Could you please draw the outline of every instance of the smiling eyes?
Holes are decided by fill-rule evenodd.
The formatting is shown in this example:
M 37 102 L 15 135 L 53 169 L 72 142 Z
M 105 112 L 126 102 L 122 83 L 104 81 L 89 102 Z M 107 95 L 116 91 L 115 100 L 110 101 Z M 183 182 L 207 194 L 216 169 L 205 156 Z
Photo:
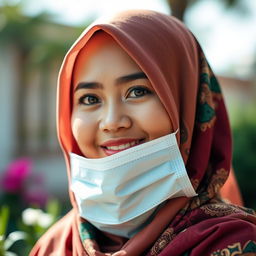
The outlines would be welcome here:
M 134 86 L 129 89 L 125 97 L 127 99 L 131 98 L 134 99 L 143 97 L 149 94 L 152 94 L 152 91 L 145 87 L 139 86 Z M 101 103 L 101 99 L 96 95 L 92 94 L 86 94 L 79 98 L 79 104 L 86 105 L 94 105 L 98 103 Z

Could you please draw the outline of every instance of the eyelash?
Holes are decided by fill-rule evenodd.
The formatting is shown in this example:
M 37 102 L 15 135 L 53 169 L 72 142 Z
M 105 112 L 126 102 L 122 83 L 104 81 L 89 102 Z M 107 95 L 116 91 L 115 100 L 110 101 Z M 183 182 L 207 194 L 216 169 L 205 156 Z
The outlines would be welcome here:
M 152 94 L 152 91 L 145 87 L 141 86 L 134 86 L 129 89 L 126 95 L 126 98 L 140 98 L 148 94 Z M 89 106 L 97 104 L 101 102 L 99 98 L 95 95 L 91 94 L 87 94 L 79 98 L 79 104 L 85 105 Z M 136 91 L 141 93 L 142 92 L 144 93 L 141 95 L 136 95 Z M 93 99 L 93 103 L 92 101 L 90 104 L 89 99 Z M 87 98 L 88 103 L 85 103 L 85 102 Z M 134 93 L 134 96 L 131 96 L 132 93 Z M 96 98 L 96 102 L 95 100 Z
M 137 93 L 139 90 L 139 92 L 143 92 L 143 94 L 138 96 L 138 94 L 136 97 L 136 95 L 130 98 L 140 98 L 148 94 L 152 94 L 152 91 L 145 87 L 141 86 L 133 86 L 135 87 L 131 87 L 128 92 L 126 97 L 133 92 L 135 92 L 137 89 Z
M 96 105 L 94 104 L 100 103 L 100 102 L 99 98 L 95 95 L 89 94 L 87 94 L 85 95 L 80 98 L 79 99 L 79 104 L 84 105 L 88 105 L 86 106 L 92 105 Z M 86 99 L 90 99 L 90 98 L 95 100 L 96 98 L 97 102 L 85 103 Z

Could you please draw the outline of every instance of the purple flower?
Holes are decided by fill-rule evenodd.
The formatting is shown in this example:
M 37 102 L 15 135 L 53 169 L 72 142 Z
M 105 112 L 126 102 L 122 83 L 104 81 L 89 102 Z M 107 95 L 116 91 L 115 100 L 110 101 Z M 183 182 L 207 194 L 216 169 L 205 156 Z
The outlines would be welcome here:
M 32 169 L 32 162 L 30 159 L 26 158 L 21 158 L 14 161 L 8 165 L 2 179 L 2 187 L 5 192 L 12 193 L 16 193 L 22 190 L 23 187 L 26 180 L 30 174 Z

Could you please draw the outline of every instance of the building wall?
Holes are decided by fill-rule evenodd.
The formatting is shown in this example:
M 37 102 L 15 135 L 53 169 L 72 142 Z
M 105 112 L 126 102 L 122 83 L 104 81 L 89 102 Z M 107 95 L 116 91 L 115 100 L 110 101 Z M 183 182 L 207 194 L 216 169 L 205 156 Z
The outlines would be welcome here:
M 17 136 L 16 129 L 18 125 L 16 121 L 17 103 L 17 95 L 16 93 L 18 85 L 18 77 L 15 75 L 18 73 L 17 58 L 17 50 L 13 47 L 6 47 L 0 46 L 0 103 L 0 152 L 0 170 L 2 170 L 6 165 L 12 159 L 16 149 Z

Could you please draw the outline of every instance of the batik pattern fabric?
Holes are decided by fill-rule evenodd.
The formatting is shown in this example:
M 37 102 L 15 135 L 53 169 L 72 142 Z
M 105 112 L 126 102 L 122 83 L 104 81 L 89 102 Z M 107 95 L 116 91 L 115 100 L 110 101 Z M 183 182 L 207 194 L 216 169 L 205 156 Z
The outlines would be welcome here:
M 239 253 L 246 252 L 250 249 L 250 253 L 256 253 L 255 240 L 251 240 L 252 237 L 256 235 L 254 230 L 255 220 L 255 213 L 253 210 L 224 203 L 218 199 L 212 199 L 206 204 L 190 211 L 187 208 L 186 213 L 180 213 L 175 226 L 173 222 L 164 232 L 146 255 L 188 255 L 192 256 L 201 255 L 244 255 L 242 254 L 224 254 L 223 252 L 232 245 L 241 244 Z M 252 222 L 249 222 L 250 218 Z
M 254 210 L 225 203 L 218 195 L 220 189 L 226 181 L 229 173 L 225 166 L 215 166 L 214 159 L 210 158 L 208 163 L 207 170 L 201 181 L 197 178 L 191 179 L 194 186 L 197 190 L 198 196 L 192 199 L 188 205 L 180 211 L 153 246 L 146 255 L 154 256 L 158 255 L 193 256 L 201 255 L 220 256 L 251 255 L 256 255 L 256 233 L 255 229 L 256 219 L 256 215 Z M 195 133 L 204 137 L 204 142 L 208 144 L 214 130 L 222 128 L 218 124 L 218 117 L 226 115 L 221 113 L 225 111 L 220 87 L 216 78 L 212 72 L 202 52 L 201 53 L 201 66 L 200 85 L 198 91 L 198 98 L 196 116 L 196 124 Z M 220 141 L 214 147 L 225 147 Z M 187 168 L 190 168 L 189 161 Z M 250 240 L 253 236 L 255 240 Z M 200 153 L 204 154 L 205 150 Z

